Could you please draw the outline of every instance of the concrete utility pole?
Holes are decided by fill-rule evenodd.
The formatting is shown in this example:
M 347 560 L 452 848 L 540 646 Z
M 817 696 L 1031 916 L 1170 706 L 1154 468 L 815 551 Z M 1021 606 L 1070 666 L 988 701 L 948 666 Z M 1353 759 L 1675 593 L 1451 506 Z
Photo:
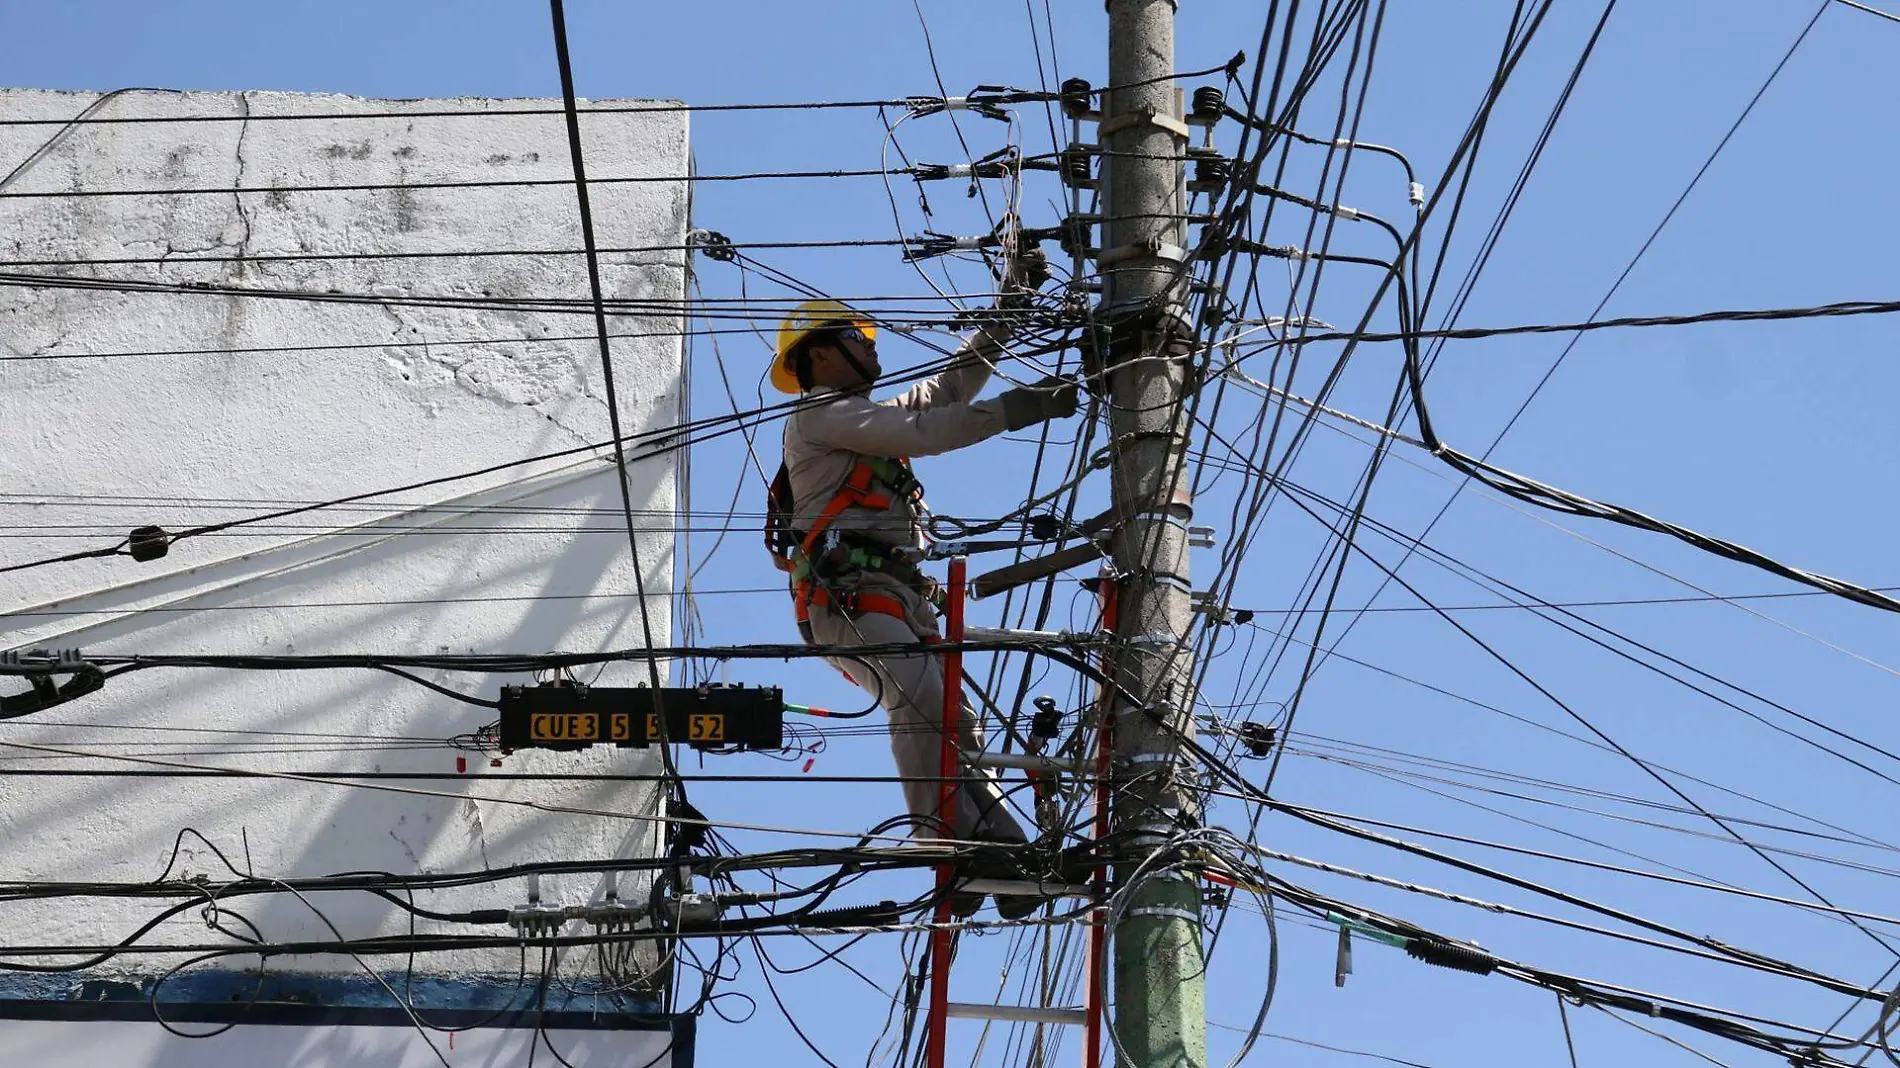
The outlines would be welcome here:
M 1112 821 L 1135 855 L 1119 872 L 1124 880 L 1192 805 L 1177 731 L 1192 733 L 1191 659 L 1184 641 L 1192 618 L 1188 569 L 1188 525 L 1192 512 L 1181 470 L 1187 449 L 1186 370 L 1181 343 L 1189 332 L 1180 312 L 1187 276 L 1182 260 L 1186 239 L 1182 177 L 1187 138 L 1173 81 L 1175 0 L 1109 0 L 1109 86 L 1101 117 L 1104 302 L 1102 317 L 1112 330 L 1107 362 L 1114 448 L 1113 499 L 1119 522 L 1112 555 L 1119 576 L 1117 680 L 1163 721 L 1123 705 L 1113 719 L 1120 778 Z M 1204 1068 L 1206 1063 L 1204 970 L 1198 883 L 1184 876 L 1148 879 L 1136 890 L 1113 933 L 1115 1011 L 1111 1020 L 1124 1063 L 1144 1068 Z

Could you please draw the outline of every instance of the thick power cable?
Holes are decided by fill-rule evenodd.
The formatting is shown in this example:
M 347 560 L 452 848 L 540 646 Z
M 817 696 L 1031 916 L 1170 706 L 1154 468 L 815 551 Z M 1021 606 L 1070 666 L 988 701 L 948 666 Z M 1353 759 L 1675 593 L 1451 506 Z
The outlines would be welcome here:
M 646 591 L 646 583 L 634 512 L 624 440 L 585 166 L 581 131 L 562 0 L 550 0 L 550 9 L 580 221 L 613 446 L 616 477 L 623 508 L 643 642 L 650 649 L 656 645 Z M 657 658 L 647 657 L 646 663 L 654 704 L 659 756 L 665 771 L 672 777 L 671 792 L 682 808 L 686 802 L 686 788 L 675 767 L 665 728 L 666 720 L 661 695 L 664 685 Z

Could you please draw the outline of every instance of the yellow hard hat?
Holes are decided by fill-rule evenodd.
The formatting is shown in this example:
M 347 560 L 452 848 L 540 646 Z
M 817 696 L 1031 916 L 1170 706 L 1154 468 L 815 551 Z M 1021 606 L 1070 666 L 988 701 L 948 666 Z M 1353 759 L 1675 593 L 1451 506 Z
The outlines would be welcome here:
M 771 369 L 771 382 L 779 391 L 789 394 L 801 393 L 796 377 L 786 360 L 795 347 L 811 333 L 829 323 L 848 322 L 857 327 L 869 340 L 876 336 L 876 327 L 870 320 L 843 303 L 828 299 L 815 299 L 800 304 L 782 321 L 777 334 L 777 354 Z

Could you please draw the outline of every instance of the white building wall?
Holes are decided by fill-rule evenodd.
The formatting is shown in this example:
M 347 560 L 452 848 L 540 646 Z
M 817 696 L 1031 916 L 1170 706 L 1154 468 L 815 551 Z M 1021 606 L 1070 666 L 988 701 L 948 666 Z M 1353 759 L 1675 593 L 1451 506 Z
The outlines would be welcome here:
M 468 116 L 559 101 L 380 101 L 280 93 L 137 93 L 105 100 L 95 117 L 239 116 L 249 121 L 0 127 L 0 176 L 32 158 L 0 194 L 0 302 L 0 566 L 111 544 L 142 523 L 179 528 L 481 468 L 610 438 L 582 257 L 578 218 L 560 115 L 270 121 L 275 114 L 452 112 Z M 90 774 L 225 766 L 285 773 L 454 772 L 457 754 L 440 743 L 495 716 L 393 677 L 365 671 L 150 670 L 112 680 L 103 692 L 0 726 L 0 880 L 148 880 L 159 876 L 180 832 L 189 827 L 261 876 L 469 871 L 523 862 L 652 854 L 657 845 L 652 782 L 529 782 L 491 778 L 495 771 L 653 773 L 647 750 L 514 754 L 498 770 L 471 756 L 467 777 L 343 786 L 286 779 L 220 779 Z M 640 610 L 613 473 L 598 450 L 180 543 L 161 561 L 108 557 L 0 574 L 0 648 L 79 647 L 90 652 L 247 654 L 533 652 L 641 646 Z M 626 432 L 671 426 L 682 412 L 680 314 L 688 198 L 683 181 L 598 184 L 592 206 L 602 247 L 673 246 L 604 257 L 608 298 L 662 301 L 662 311 L 610 318 L 613 352 Z M 588 170 L 594 179 L 684 176 L 689 166 L 684 112 L 591 115 L 584 122 Z M 23 274 L 402 297 L 547 297 L 578 302 L 570 313 L 338 303 L 181 293 L 127 293 L 18 284 Z M 116 943 L 158 910 L 150 900 L 65 898 L 0 905 L 5 944 Z M 632 467 L 654 641 L 668 642 L 676 463 L 666 454 Z M 404 933 L 407 916 L 367 893 L 323 893 L 309 899 L 348 937 Z M 229 902 L 274 941 L 334 937 L 310 906 L 282 895 Z M 0 92 L 0 119 L 71 118 L 96 100 L 92 93 Z M 181 263 L 195 257 L 536 249 L 526 256 Z M 525 894 L 519 880 L 417 895 L 436 910 L 511 906 Z M 299 193 L 299 185 L 500 181 L 555 180 L 544 186 Z M 423 960 L 426 971 L 510 973 L 519 958 L 508 950 Z M 172 874 L 229 875 L 201 840 L 185 838 Z M 162 927 L 146 941 L 217 941 L 194 911 Z M 431 681 L 493 699 L 506 677 L 428 672 Z M 582 901 L 598 892 L 597 876 L 544 879 L 550 901 Z M 21 195 L 130 189 L 211 189 L 225 192 L 131 197 Z M 22 261 L 163 257 L 165 264 L 25 265 Z M 350 958 L 316 957 L 274 966 L 351 972 Z M 601 683 L 643 681 L 643 663 L 606 668 Z M 149 975 L 172 963 L 139 956 L 110 966 Z M 21 769 L 80 771 L 79 775 L 21 776 Z M 644 879 L 626 879 L 621 894 L 638 898 Z M 601 813 L 549 813 L 522 802 Z M 234 195 L 232 186 L 286 187 Z

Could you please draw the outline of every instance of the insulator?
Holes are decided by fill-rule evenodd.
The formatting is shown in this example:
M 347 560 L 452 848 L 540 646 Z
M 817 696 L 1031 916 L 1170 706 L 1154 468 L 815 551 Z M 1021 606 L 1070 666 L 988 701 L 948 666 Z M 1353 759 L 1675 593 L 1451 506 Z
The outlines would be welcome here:
M 167 553 L 172 539 L 170 534 L 159 526 L 142 526 L 132 529 L 127 540 L 127 550 L 134 560 L 143 562 L 164 557 Z
M 1277 732 L 1272 725 L 1249 721 L 1238 724 L 1236 733 L 1251 757 L 1263 758 L 1271 755 L 1277 740 Z
M 1061 712 L 1052 697 L 1041 696 L 1032 701 L 1036 711 L 1032 718 L 1031 737 L 1043 740 L 1050 740 L 1056 737 L 1060 729 Z
M 1079 145 L 1071 145 L 1063 150 L 1061 157 L 1061 174 L 1064 184 L 1077 187 L 1088 187 L 1092 182 L 1092 161 L 1088 150 Z
M 1086 257 L 1090 251 L 1090 224 L 1084 220 L 1072 218 L 1066 220 L 1057 241 L 1063 252 L 1073 258 Z
M 1199 158 L 1194 161 L 1194 176 L 1192 186 L 1198 191 L 1210 191 L 1224 188 L 1232 178 L 1232 162 L 1224 158 Z
M 1071 77 L 1062 82 L 1060 88 L 1060 102 L 1063 113 L 1073 119 L 1082 119 L 1089 113 L 1092 87 L 1088 80 L 1080 77 Z
M 1223 90 L 1217 86 L 1205 86 L 1195 89 L 1192 95 L 1191 119 L 1207 125 L 1212 125 L 1220 120 L 1224 112 L 1225 99 Z

